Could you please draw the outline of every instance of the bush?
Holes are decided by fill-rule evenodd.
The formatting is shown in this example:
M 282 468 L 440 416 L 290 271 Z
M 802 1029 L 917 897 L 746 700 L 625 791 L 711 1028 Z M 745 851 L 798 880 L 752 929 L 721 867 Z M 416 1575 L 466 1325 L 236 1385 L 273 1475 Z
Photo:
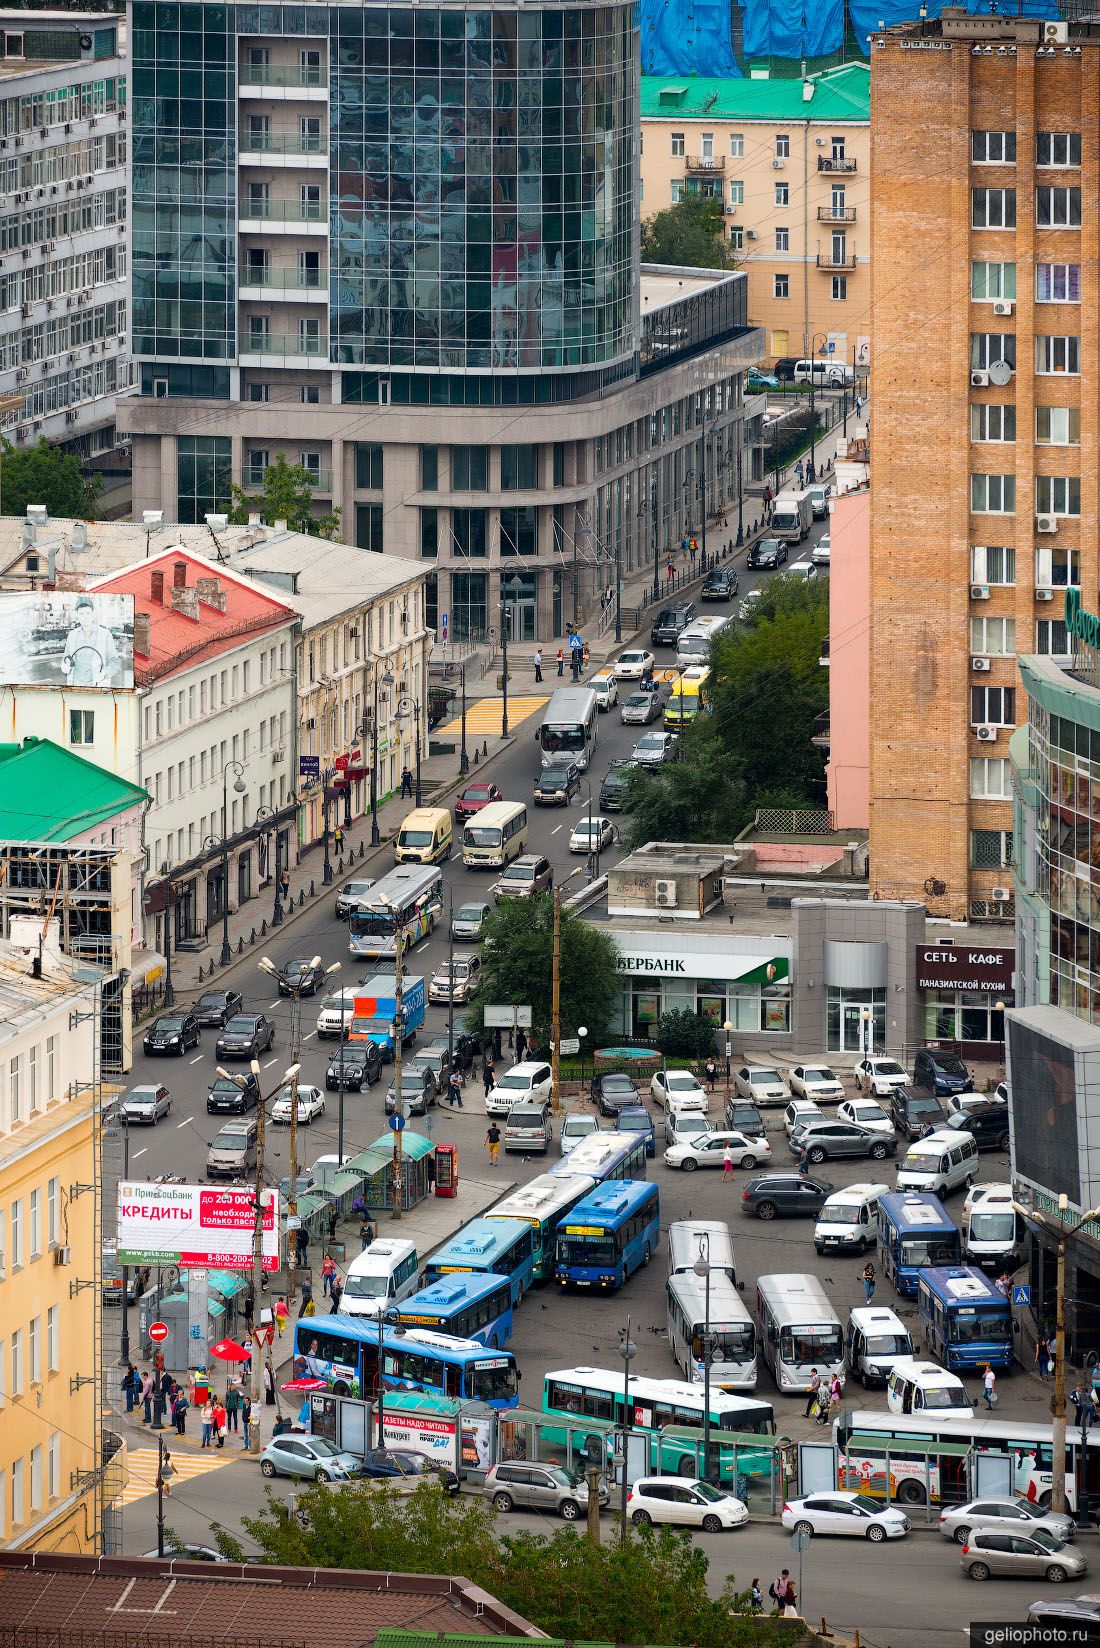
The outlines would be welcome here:
M 702 1059 L 714 1052 L 714 1027 L 705 1017 L 690 1009 L 673 1009 L 663 1015 L 658 1022 L 657 1046 L 666 1056 Z

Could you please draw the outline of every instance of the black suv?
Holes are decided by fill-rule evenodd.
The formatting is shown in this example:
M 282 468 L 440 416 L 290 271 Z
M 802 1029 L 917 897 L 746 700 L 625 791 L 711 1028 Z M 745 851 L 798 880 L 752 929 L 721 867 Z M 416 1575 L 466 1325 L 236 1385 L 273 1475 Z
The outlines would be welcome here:
M 817 1215 L 828 1196 L 832 1194 L 835 1187 L 830 1183 L 796 1175 L 771 1174 L 752 1178 L 744 1186 L 741 1193 L 741 1209 L 743 1213 L 752 1214 L 763 1220 L 771 1220 L 778 1216 Z
M 230 990 L 219 990 L 203 993 L 195 1004 L 192 1011 L 200 1027 L 223 1028 L 230 1018 L 241 1011 L 243 1006 L 242 996 L 239 992 Z
M 738 592 L 739 585 L 736 572 L 730 567 L 718 567 L 708 573 L 701 588 L 700 597 L 701 601 L 722 601 L 730 599 Z
M 357 1039 L 340 1045 L 331 1056 L 326 1074 L 326 1091 L 338 1091 L 342 1088 L 358 1091 L 374 1085 L 380 1079 L 383 1063 L 383 1054 L 381 1046 L 372 1040 Z
M 771 370 L 781 382 L 794 382 L 795 372 L 799 357 L 778 357 Z
M 674 645 L 683 631 L 695 617 L 696 611 L 694 602 L 683 602 L 662 610 L 652 625 L 650 638 L 653 645 Z
M 727 1130 L 743 1132 L 753 1138 L 763 1138 L 765 1134 L 765 1126 L 757 1107 L 749 1101 L 743 1099 L 735 1094 L 727 1101 L 724 1112 L 724 1125 Z
M 922 1048 L 915 1054 L 913 1085 L 933 1094 L 952 1094 L 972 1090 L 973 1084 L 970 1073 L 961 1059 L 953 1052 L 932 1048 Z
M 1008 1105 L 995 1103 L 951 1116 L 950 1125 L 958 1131 L 968 1132 L 973 1136 L 979 1151 L 1007 1151 L 1009 1146 L 1009 1120 Z
M 260 1053 L 272 1047 L 275 1035 L 275 1024 L 264 1014 L 244 1015 L 238 1014 L 230 1020 L 219 1035 L 216 1045 L 216 1056 L 220 1059 L 233 1058 L 250 1059 L 258 1057 Z
M 250 1070 L 239 1079 L 229 1076 L 217 1076 L 209 1089 L 206 1107 L 208 1113 L 243 1114 L 257 1105 L 260 1094 L 259 1084 L 255 1075 Z
M 620 761 L 612 764 L 601 784 L 599 796 L 599 807 L 605 811 L 616 811 L 623 810 L 632 775 L 636 764 L 628 761 Z
M 890 1096 L 890 1112 L 896 1131 L 910 1138 L 919 1137 L 926 1129 L 948 1125 L 948 1118 L 943 1106 L 935 1095 L 915 1091 L 909 1087 L 898 1087 Z
M 200 1029 L 198 1021 L 192 1012 L 161 1014 L 143 1035 L 143 1049 L 146 1054 L 171 1054 L 182 1056 L 189 1047 L 198 1046 L 200 1039 Z

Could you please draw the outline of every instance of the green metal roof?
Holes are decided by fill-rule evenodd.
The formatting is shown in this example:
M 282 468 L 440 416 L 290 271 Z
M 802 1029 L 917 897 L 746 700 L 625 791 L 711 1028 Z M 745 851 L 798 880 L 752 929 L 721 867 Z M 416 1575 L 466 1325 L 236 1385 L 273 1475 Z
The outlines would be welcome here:
M 412 1160 L 418 1160 L 435 1150 L 431 1140 L 406 1128 L 402 1132 L 402 1154 Z M 392 1160 L 393 1132 L 388 1130 L 368 1147 L 368 1152 L 388 1150 Z
M 668 77 L 641 76 L 641 114 L 643 119 L 742 120 L 748 121 L 831 122 L 869 124 L 869 66 L 853 63 L 812 75 L 805 82 L 800 78 L 709 78 L 690 76 Z M 804 84 L 814 88 L 811 98 L 804 97 Z
M 148 799 L 144 790 L 48 740 L 27 739 L 21 744 L 0 744 L 0 840 L 13 841 L 68 841 Z

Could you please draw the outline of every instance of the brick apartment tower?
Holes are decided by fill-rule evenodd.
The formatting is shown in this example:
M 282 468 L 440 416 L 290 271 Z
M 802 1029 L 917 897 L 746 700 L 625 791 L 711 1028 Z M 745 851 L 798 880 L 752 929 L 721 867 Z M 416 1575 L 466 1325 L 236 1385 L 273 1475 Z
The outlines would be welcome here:
M 1097 480 L 1100 412 L 1097 314 L 1100 67 L 1100 27 L 964 14 L 945 7 L 942 18 L 880 31 L 872 39 L 872 408 L 870 838 L 872 886 L 880 897 L 922 899 L 933 912 L 956 919 L 1011 917 L 1009 858 L 1008 739 L 1026 709 L 1015 660 L 1018 653 L 1065 652 L 1061 621 L 1066 583 L 1079 583 L 1086 608 L 1098 606 Z

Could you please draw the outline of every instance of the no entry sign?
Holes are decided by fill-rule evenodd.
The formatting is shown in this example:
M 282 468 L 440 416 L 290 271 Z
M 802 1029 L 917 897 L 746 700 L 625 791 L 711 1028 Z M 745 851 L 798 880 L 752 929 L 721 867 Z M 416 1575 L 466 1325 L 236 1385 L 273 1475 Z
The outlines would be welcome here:
M 167 1339 L 169 1330 L 167 1324 L 161 1321 L 155 1321 L 150 1326 L 148 1331 L 150 1340 L 155 1343 L 162 1343 Z

